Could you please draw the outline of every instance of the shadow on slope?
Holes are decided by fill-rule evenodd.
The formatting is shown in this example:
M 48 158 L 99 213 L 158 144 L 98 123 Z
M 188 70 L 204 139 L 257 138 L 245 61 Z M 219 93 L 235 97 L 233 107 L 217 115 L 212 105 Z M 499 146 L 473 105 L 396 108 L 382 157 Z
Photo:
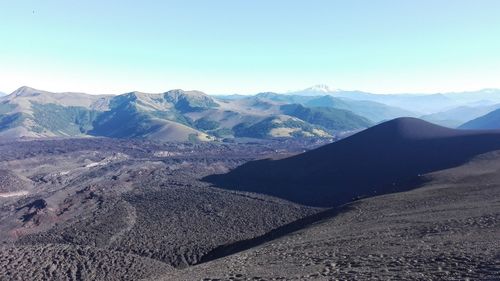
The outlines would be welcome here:
M 342 140 L 296 156 L 279 160 L 261 160 L 249 162 L 225 174 L 208 176 L 203 179 L 223 188 L 267 194 L 302 204 L 323 207 L 338 206 L 359 198 L 412 189 L 420 182 L 420 175 L 430 172 L 457 166 L 479 154 L 500 149 L 500 131 L 472 131 L 448 129 L 414 118 L 399 118 L 378 125 Z
M 263 235 L 251 239 L 243 240 L 227 245 L 222 245 L 214 249 L 202 257 L 199 263 L 204 263 L 227 256 L 250 249 L 265 243 L 282 237 L 311 225 L 317 222 L 322 221 L 335 216 L 341 213 L 352 210 L 352 206 L 347 205 L 336 208 L 332 208 L 303 218 L 277 228 Z

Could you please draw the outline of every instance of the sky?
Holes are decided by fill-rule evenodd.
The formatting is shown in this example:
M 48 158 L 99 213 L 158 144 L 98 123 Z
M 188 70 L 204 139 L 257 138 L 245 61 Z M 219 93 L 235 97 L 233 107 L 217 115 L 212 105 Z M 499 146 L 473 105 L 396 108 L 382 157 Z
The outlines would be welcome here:
M 75 91 L 93 94 L 119 94 L 135 90 L 156 93 L 178 88 L 187 90 L 196 89 L 211 94 L 252 94 L 264 91 L 283 92 L 305 88 L 317 84 L 327 84 L 333 88 L 381 93 L 427 93 L 500 88 L 500 0 L 311 0 L 305 1 L 283 0 L 182 0 L 144 1 L 0 0 L 0 90 L 8 93 L 24 85 L 50 91 Z

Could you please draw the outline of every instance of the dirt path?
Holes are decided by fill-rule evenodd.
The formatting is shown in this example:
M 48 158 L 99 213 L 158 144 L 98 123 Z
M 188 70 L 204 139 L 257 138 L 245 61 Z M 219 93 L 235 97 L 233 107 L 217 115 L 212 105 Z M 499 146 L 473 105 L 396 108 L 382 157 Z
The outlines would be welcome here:
M 0 193 L 0 197 L 3 198 L 14 197 L 19 196 L 23 196 L 28 194 L 30 192 L 24 191 L 19 191 L 15 192 L 10 192 L 4 193 Z

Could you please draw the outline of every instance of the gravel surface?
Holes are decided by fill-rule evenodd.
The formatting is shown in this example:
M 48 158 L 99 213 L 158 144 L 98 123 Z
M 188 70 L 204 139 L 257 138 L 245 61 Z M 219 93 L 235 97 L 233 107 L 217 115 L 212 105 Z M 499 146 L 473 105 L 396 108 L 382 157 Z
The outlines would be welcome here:
M 297 231 L 289 233 L 277 239 L 268 241 L 247 250 L 165 276 L 163 280 L 443 280 L 500 280 L 500 151 L 482 156 L 463 166 L 426 175 L 424 187 L 411 191 L 381 196 L 360 200 L 323 214 L 324 218 Z
M 84 247 L 68 245 L 56 245 L 47 244 L 43 245 L 20 247 L 4 247 L 0 248 L 0 280 L 114 280 L 136 280 L 148 277 L 159 276 L 173 270 L 170 266 L 155 260 L 114 251 L 100 249 L 92 247 Z
M 459 167 L 421 175 L 421 186 L 415 190 L 363 199 L 332 209 L 311 208 L 269 196 L 215 188 L 199 180 L 205 175 L 227 171 L 252 159 L 268 157 L 278 158 L 315 147 L 318 143 L 202 144 L 156 144 L 147 142 L 99 139 L 85 140 L 76 139 L 12 143 L 0 143 L 0 169 L 3 181 L 13 183 L 14 187 L 3 188 L 7 192 L 23 192 L 20 196 L 0 197 L 0 280 L 327 280 L 500 280 L 500 262 L 499 224 L 500 216 L 500 151 L 482 155 Z
M 257 157 L 280 157 L 314 147 L 317 143 L 308 141 L 289 143 L 269 142 L 257 144 L 225 144 L 157 143 L 103 139 L 31 141 L 15 143 L 0 143 L 0 181 L 9 185 L 2 189 L 10 195 L 16 191 L 16 196 L 0 196 L 0 243 L 4 249 L 1 254 L 4 264 L 0 269 L 0 276 L 23 280 L 39 279 L 62 280 L 135 280 L 176 268 L 183 268 L 200 262 L 205 256 L 219 247 L 260 236 L 274 229 L 315 213 L 318 209 L 302 206 L 286 201 L 262 195 L 216 189 L 198 179 L 204 175 L 228 170 Z

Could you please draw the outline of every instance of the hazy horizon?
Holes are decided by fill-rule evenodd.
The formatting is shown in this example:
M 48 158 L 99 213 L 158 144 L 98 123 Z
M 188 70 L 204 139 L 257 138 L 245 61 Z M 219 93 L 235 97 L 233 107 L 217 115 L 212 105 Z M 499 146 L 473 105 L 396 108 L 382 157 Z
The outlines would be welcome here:
M 79 93 L 91 95 L 115 95 L 113 96 L 134 92 L 139 92 L 151 94 L 159 94 L 164 93 L 168 91 L 174 90 L 193 91 L 198 91 L 213 96 L 228 96 L 233 95 L 250 96 L 268 92 L 272 93 L 288 95 L 286 94 L 292 94 L 306 90 L 314 87 L 321 86 L 328 86 L 332 90 L 351 92 L 351 91 L 356 92 L 357 91 L 371 94 L 384 95 L 424 95 L 445 94 L 449 94 L 469 92 L 476 92 L 488 90 L 500 90 L 500 88 L 481 88 L 473 90 L 456 91 L 444 92 L 436 92 L 420 93 L 412 92 L 390 93 L 381 93 L 365 91 L 357 89 L 336 89 L 329 86 L 325 84 L 316 84 L 309 87 L 305 87 L 298 89 L 294 89 L 282 92 L 264 91 L 257 92 L 253 93 L 208 93 L 202 89 L 189 89 L 175 88 L 167 89 L 155 92 L 148 92 L 138 89 L 116 93 L 96 93 L 86 92 L 75 90 L 51 91 L 53 90 L 47 89 L 39 88 L 28 85 L 23 85 L 17 88 L 12 91 L 5 92 L 0 89 L 0 93 L 7 95 L 9 95 L 23 87 L 26 87 L 41 91 L 45 91 L 55 93 Z M 319 91 L 317 95 L 322 95 Z
M 143 1 L 136 3 L 132 1 L 92 1 L 78 2 L 29 0 L 25 1 L 5 1 L 0 4 L 0 16 L 3 22 L 0 37 L 5 44 L 0 44 L 0 90 L 8 94 L 23 85 L 54 92 L 73 91 L 95 94 L 118 94 L 132 91 L 161 92 L 167 89 L 196 89 L 211 94 L 253 94 L 266 91 L 279 92 L 302 89 L 320 83 L 327 84 L 334 88 L 384 94 L 399 93 L 432 93 L 469 91 L 487 88 L 500 88 L 500 39 L 496 34 L 500 27 L 499 9 L 500 2 L 491 0 L 470 1 L 430 1 L 406 2 L 386 0 L 374 2 L 362 1 L 213 1 L 209 2 L 193 1 Z

